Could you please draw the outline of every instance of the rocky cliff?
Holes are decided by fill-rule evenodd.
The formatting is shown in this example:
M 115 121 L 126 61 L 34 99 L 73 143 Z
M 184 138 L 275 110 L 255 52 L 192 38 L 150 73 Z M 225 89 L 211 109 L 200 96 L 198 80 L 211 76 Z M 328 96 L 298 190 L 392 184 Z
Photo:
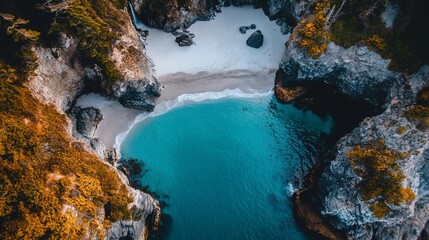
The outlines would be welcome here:
M 146 56 L 143 43 L 140 35 L 133 26 L 126 10 L 124 9 L 118 12 L 124 23 L 117 33 L 118 37 L 111 46 L 111 49 L 107 57 L 113 64 L 108 67 L 112 67 L 117 71 L 119 75 L 115 81 L 111 83 L 108 75 L 104 74 L 99 63 L 94 63 L 91 61 L 87 61 L 81 57 L 82 53 L 78 45 L 81 40 L 72 34 L 59 33 L 55 45 L 51 47 L 39 46 L 34 48 L 37 58 L 38 66 L 29 82 L 29 87 L 38 99 L 55 104 L 60 111 L 65 112 L 71 105 L 74 99 L 86 89 L 98 91 L 108 97 L 118 99 L 124 106 L 148 111 L 153 110 L 154 106 L 155 100 L 160 94 L 160 87 L 152 69 L 153 65 L 150 59 Z
M 367 118 L 354 130 L 339 141 L 333 151 L 333 158 L 318 184 L 320 196 L 322 203 L 322 213 L 336 228 L 345 230 L 350 238 L 357 239 L 418 239 L 429 219 L 428 184 L 427 174 L 428 169 L 427 162 L 429 150 L 427 144 L 429 135 L 426 130 L 419 127 L 417 122 L 407 118 L 407 112 L 411 108 L 418 90 L 422 83 L 429 83 L 429 67 L 423 67 L 420 71 L 406 79 L 396 82 L 392 88 L 385 111 L 378 116 Z M 397 162 L 404 175 L 401 185 L 410 187 L 416 196 L 415 200 L 398 204 L 388 203 L 387 213 L 377 216 L 376 210 L 371 203 L 376 203 L 376 199 L 365 200 L 360 188 L 367 188 L 374 187 L 373 185 L 361 186 L 362 176 L 358 174 L 348 153 L 357 146 L 363 146 L 371 142 L 383 140 L 389 150 L 407 153 L 405 157 Z M 399 193 L 401 189 L 394 189 Z
M 284 28 L 289 28 L 286 26 L 295 26 L 301 17 L 305 12 L 309 6 L 315 0 L 305 0 L 296 2 L 291 0 L 228 0 L 224 1 L 216 0 L 200 0 L 168 1 L 164 2 L 141 0 L 133 0 L 132 3 L 137 13 L 137 16 L 148 26 L 162 29 L 168 32 L 173 32 L 179 29 L 187 29 L 189 26 L 197 21 L 204 21 L 209 20 L 215 16 L 217 12 L 221 11 L 221 7 L 248 5 L 252 5 L 256 8 L 263 8 L 264 12 L 272 20 L 276 20 L 280 26 L 284 25 Z
M 344 29 L 340 32 L 335 31 L 346 21 L 341 17 L 335 18 L 335 12 L 342 8 L 341 16 L 350 19 L 359 16 L 363 29 L 370 29 L 376 21 L 386 25 L 378 29 L 379 33 L 388 36 L 391 29 L 401 32 L 406 27 L 404 22 L 398 21 L 408 14 L 405 10 L 399 10 L 402 3 L 394 2 L 375 2 L 373 6 L 363 2 L 359 5 L 345 1 L 321 1 L 316 3 L 303 14 L 286 47 L 285 56 L 280 64 L 281 77 L 276 80 L 276 92 L 281 99 L 284 93 L 295 95 L 300 93 L 294 90 L 308 82 L 321 82 L 337 87 L 348 96 L 367 100 L 378 109 L 379 115 L 367 118 L 355 129 L 340 140 L 326 157 L 325 168 L 321 177 L 311 191 L 318 195 L 315 199 L 320 203 L 319 210 L 325 219 L 336 228 L 342 230 L 349 239 L 417 239 L 428 235 L 425 229 L 428 219 L 427 181 L 428 135 L 424 122 L 426 118 L 425 108 L 416 98 L 425 94 L 417 92 L 429 83 L 428 66 L 419 67 L 417 72 L 410 74 L 392 71 L 397 68 L 394 50 L 386 51 L 392 43 L 381 41 L 381 37 L 376 39 L 384 44 L 375 46 L 371 35 L 371 41 L 361 40 L 352 44 L 344 44 L 344 39 L 352 39 L 361 33 L 351 33 Z M 424 31 L 425 27 L 419 27 L 408 15 L 408 23 L 413 22 L 415 28 Z M 409 55 L 423 56 L 415 53 L 409 47 Z M 423 55 L 427 57 L 427 48 L 422 48 Z M 310 36 L 320 42 L 305 39 Z M 348 28 L 358 28 L 355 23 Z M 380 153 L 386 158 L 381 161 Z M 324 235 L 335 238 L 333 234 Z M 412 66 L 411 60 L 406 65 Z M 404 41 L 398 37 L 397 42 Z M 289 99 L 290 95 L 282 98 Z M 392 10 L 393 3 L 396 10 Z M 300 6 L 298 1 L 296 9 Z
M 105 160 L 115 161 L 114 153 L 92 136 L 102 116 L 98 109 L 82 109 L 74 106 L 76 98 L 84 92 L 97 92 L 108 98 L 115 99 L 127 107 L 150 111 L 154 108 L 155 100 L 160 94 L 160 87 L 152 70 L 153 64 L 145 53 L 143 37 L 134 29 L 124 1 L 31 1 L 23 3 L 19 1 L 0 2 L 0 34 L 3 40 L 0 58 L 0 84 L 2 88 L 1 127 L 2 132 L 11 127 L 26 128 L 27 138 L 15 147 L 24 147 L 27 140 L 36 150 L 26 149 L 16 156 L 8 157 L 14 147 L 3 145 L 21 138 L 18 130 L 11 130 L 16 135 L 8 135 L 0 139 L 0 153 L 2 172 L 8 166 L 7 159 L 24 163 L 31 173 L 20 173 L 21 180 L 9 180 L 17 169 L 3 173 L 1 181 L 6 192 L 0 199 L 0 238 L 10 239 L 23 237 L 60 238 L 99 238 L 118 239 L 123 238 L 144 239 L 147 235 L 146 223 L 155 227 L 159 224 L 160 209 L 158 202 L 149 195 L 130 187 L 126 177 Z M 23 188 L 29 182 L 37 183 L 32 190 L 45 189 L 44 194 L 34 197 L 34 192 L 24 192 L 31 188 Z M 29 210 L 24 207 L 16 208 L 18 200 L 28 205 Z M 72 121 L 67 121 L 60 113 L 67 113 Z M 22 210 L 26 212 L 25 219 L 20 216 Z M 69 130 L 69 135 L 64 131 L 65 124 Z M 16 199 L 15 192 L 23 197 Z M 98 160 L 91 151 L 98 155 Z M 22 124 L 21 117 L 26 119 Z M 35 163 L 33 158 L 39 158 Z
M 300 87 L 308 82 L 322 83 L 340 90 L 344 94 L 352 98 L 365 100 L 375 108 L 380 115 L 366 119 L 351 133 L 341 139 L 327 157 L 327 167 L 317 185 L 318 197 L 320 204 L 319 212 L 335 227 L 345 232 L 348 238 L 365 239 L 373 238 L 380 239 L 417 239 L 424 231 L 427 220 L 425 167 L 427 134 L 421 126 L 409 116 L 413 110 L 417 93 L 428 82 L 427 67 L 419 68 L 428 60 L 426 50 L 420 40 L 413 42 L 408 41 L 407 35 L 416 35 L 416 39 L 420 39 L 423 28 L 417 21 L 421 21 L 420 15 L 410 16 L 420 1 L 410 4 L 400 1 L 364 1 L 354 2 L 330 0 L 326 1 L 294 1 L 284 0 L 250 1 L 172 1 L 165 5 L 141 0 L 135 0 L 133 3 L 139 16 L 146 24 L 172 32 L 177 29 L 189 27 L 194 21 L 210 18 L 222 6 L 248 4 L 263 8 L 269 18 L 295 28 L 286 47 L 285 56 L 281 62 L 278 77 L 276 81 L 276 93 L 291 93 L 287 89 L 299 89 L 292 94 L 296 96 L 302 94 Z M 397 191 L 396 200 L 389 199 L 381 193 L 368 197 L 364 193 L 362 185 L 364 181 L 359 160 L 352 161 L 350 153 L 359 146 L 364 150 L 379 151 L 403 157 L 390 166 L 395 169 L 396 178 L 400 180 L 393 192 Z M 384 143 L 375 150 L 367 146 L 376 141 Z M 421 69 L 416 74 L 408 75 L 417 69 Z M 399 58 L 407 54 L 406 60 Z

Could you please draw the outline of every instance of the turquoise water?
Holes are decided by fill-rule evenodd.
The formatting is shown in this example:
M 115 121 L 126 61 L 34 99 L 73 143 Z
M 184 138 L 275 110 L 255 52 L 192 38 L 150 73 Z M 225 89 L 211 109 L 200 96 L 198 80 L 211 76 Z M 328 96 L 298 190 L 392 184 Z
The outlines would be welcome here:
M 332 124 L 331 119 L 321 119 L 310 112 L 303 112 L 289 105 L 278 104 L 271 96 L 252 99 L 226 99 L 186 105 L 172 110 L 162 115 L 148 119 L 134 126 L 121 145 L 122 158 L 136 158 L 145 164 L 146 174 L 139 179 L 143 185 L 149 186 L 150 190 L 158 194 L 166 204 L 163 210 L 165 226 L 156 239 L 217 240 L 258 239 L 307 239 L 294 220 L 290 195 L 292 185 L 299 185 L 303 175 L 314 162 L 317 149 L 321 148 L 320 134 L 329 132 Z

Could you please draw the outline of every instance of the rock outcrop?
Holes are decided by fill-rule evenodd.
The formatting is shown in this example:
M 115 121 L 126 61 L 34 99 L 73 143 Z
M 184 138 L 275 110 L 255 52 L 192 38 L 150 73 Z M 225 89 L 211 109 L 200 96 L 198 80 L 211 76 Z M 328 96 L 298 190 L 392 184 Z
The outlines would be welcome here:
M 385 59 L 365 46 L 359 45 L 343 48 L 331 42 L 327 45 L 327 49 L 320 57 L 315 59 L 309 56 L 304 49 L 298 47 L 299 37 L 298 32 L 295 28 L 287 45 L 285 55 L 280 65 L 281 79 L 276 79 L 276 94 L 283 97 L 284 102 L 296 96 L 296 88 L 308 82 L 322 82 L 336 87 L 345 94 L 354 98 L 365 99 L 377 108 L 379 115 L 367 118 L 355 129 L 339 141 L 326 157 L 326 165 L 321 178 L 317 180 L 316 187 L 311 189 L 313 196 L 315 191 L 319 194 L 316 200 L 321 203 L 319 211 L 334 227 L 343 231 L 349 239 L 424 239 L 428 236 L 429 204 L 428 180 L 427 176 L 429 153 L 428 141 L 429 133 L 417 123 L 407 118 L 405 113 L 414 105 L 417 92 L 429 83 L 429 66 L 424 66 L 416 73 L 410 76 L 388 70 L 389 60 Z M 364 201 L 358 186 L 363 177 L 357 173 L 348 158 L 348 153 L 357 146 L 362 145 L 381 139 L 390 150 L 407 153 L 405 159 L 397 162 L 405 178 L 402 182 L 403 187 L 410 187 L 415 195 L 415 200 L 396 205 L 388 203 L 388 212 L 386 216 L 374 214 L 370 201 Z M 313 1 L 299 1 L 291 5 L 286 1 L 271 1 L 272 9 L 268 8 L 269 16 L 278 16 L 280 9 L 289 9 L 289 13 L 281 15 L 289 21 L 306 16 L 306 6 Z M 397 12 L 387 7 L 382 19 L 387 28 L 391 28 Z
M 60 112 L 64 112 L 69 108 L 76 97 L 85 87 L 83 80 L 84 74 L 82 63 L 75 57 L 77 52 L 77 42 L 76 38 L 67 35 L 63 33 L 58 36 L 58 46 L 53 48 L 38 46 L 34 48 L 38 61 L 38 66 L 35 71 L 33 76 L 31 76 L 28 85 L 32 93 L 43 102 L 48 102 L 53 104 Z
M 116 69 L 120 72 L 122 76 L 120 80 L 115 82 L 111 87 L 105 86 L 108 85 L 104 82 L 104 87 L 107 91 L 108 96 L 118 99 L 125 107 L 129 107 L 147 111 L 151 111 L 153 110 L 156 98 L 160 96 L 160 87 L 153 71 L 153 64 L 150 58 L 146 56 L 142 39 L 139 34 L 133 26 L 131 21 L 127 21 L 125 26 L 123 28 L 123 33 L 118 41 L 114 44 L 112 53 L 110 57 L 115 64 Z
M 312 58 L 307 55 L 304 49 L 298 47 L 294 40 L 296 36 L 292 36 L 290 41 L 286 50 L 285 56 L 281 62 L 280 67 L 285 74 L 280 84 L 282 86 L 288 86 L 288 82 L 293 81 L 319 81 L 339 87 L 345 94 L 353 97 L 362 98 L 367 100 L 378 107 L 382 106 L 389 90 L 399 75 L 386 69 L 390 61 L 383 59 L 381 56 L 370 50 L 365 46 L 353 46 L 347 49 L 341 47 L 333 43 L 329 43 L 327 51 L 317 59 Z
M 192 0 L 185 4 L 180 5 L 178 1 L 159 2 L 147 0 L 133 0 L 132 3 L 139 18 L 148 26 L 158 28 L 168 32 L 172 32 L 178 29 L 187 29 L 192 24 L 199 20 L 209 20 L 219 9 L 220 1 L 216 0 L 212 1 L 208 0 Z
M 160 86 L 154 74 L 152 61 L 146 56 L 142 36 L 135 30 L 126 11 L 121 9 L 122 18 L 128 20 L 123 22 L 121 29 L 117 29 L 119 37 L 113 44 L 109 57 L 120 76 L 113 84 L 104 74 L 98 65 L 80 58 L 80 52 L 77 38 L 65 33 L 59 35 L 55 47 L 49 46 L 38 46 L 33 49 L 37 58 L 38 67 L 30 78 L 28 85 L 35 97 L 47 104 L 54 104 L 61 113 L 67 112 L 71 119 L 71 133 L 75 139 L 85 143 L 85 148 L 95 153 L 103 160 L 110 160 L 112 164 L 115 159 L 115 153 L 108 149 L 94 134 L 96 128 L 102 117 L 99 109 L 91 108 L 82 108 L 73 106 L 76 98 L 84 91 L 97 91 L 107 97 L 119 100 L 124 106 L 149 111 L 153 110 L 156 98 L 160 96 Z M 147 230 L 145 224 L 149 221 L 145 220 L 149 215 L 153 216 L 151 225 L 156 227 L 159 223 L 160 211 L 159 203 L 148 194 L 142 192 L 129 187 L 127 178 L 117 169 L 118 174 L 127 186 L 128 191 L 134 202 L 128 206 L 134 218 L 128 221 L 122 220 L 112 223 L 112 227 L 108 231 L 108 239 L 122 239 L 126 237 L 134 239 L 144 239 Z
M 114 85 L 113 89 L 113 96 L 118 99 L 121 104 L 126 107 L 131 108 L 138 109 L 146 111 L 153 111 L 155 106 L 155 102 L 156 98 L 160 96 L 160 87 L 158 82 L 148 82 L 144 80 L 139 80 L 137 81 L 129 81 L 119 82 Z
M 127 107 L 131 107 L 143 110 L 149 110 L 153 109 L 155 100 L 160 94 L 160 87 L 153 70 L 153 63 L 145 54 L 144 44 L 139 33 L 134 28 L 126 11 L 122 11 L 126 20 L 122 26 L 119 39 L 113 43 L 111 52 L 109 58 L 114 64 L 115 69 L 119 71 L 120 77 L 113 83 L 103 75 L 100 67 L 95 64 L 86 64 L 86 61 L 79 58 L 79 52 L 77 39 L 62 32 L 58 37 L 58 42 L 55 47 L 47 47 L 39 46 L 34 48 L 38 61 L 38 66 L 29 82 L 29 86 L 35 96 L 44 102 L 48 102 L 54 104 L 62 113 L 71 107 L 73 100 L 85 89 L 98 91 L 107 97 L 121 100 Z
M 282 26 L 285 35 L 288 31 L 290 26 L 295 26 L 299 20 L 311 3 L 315 2 L 315 0 L 303 0 L 299 1 L 285 0 L 228 0 L 224 1 L 216 0 L 190 0 L 186 5 L 181 5 L 176 1 L 170 1 L 163 3 L 146 0 L 133 0 L 132 2 L 138 17 L 146 24 L 151 27 L 162 29 L 168 32 L 172 32 L 178 29 L 186 29 L 197 21 L 208 20 L 214 17 L 217 12 L 221 11 L 221 6 L 231 6 L 252 5 L 256 8 L 263 8 L 264 12 L 272 20 L 279 19 L 279 26 Z
M 77 132 L 85 137 L 90 138 L 93 136 L 98 124 L 103 118 L 100 110 L 92 107 L 86 108 L 85 108 L 76 107 L 72 109 L 72 113 L 70 114 L 76 121 L 76 130 Z
M 112 224 L 111 228 L 109 229 L 107 239 L 111 240 L 128 239 L 147 239 L 148 231 L 147 226 L 149 225 L 155 228 L 159 227 L 160 222 L 161 210 L 158 202 L 151 196 L 141 191 L 130 188 L 130 192 L 131 192 L 133 196 L 134 202 L 130 204 L 130 208 L 132 212 L 133 216 L 133 220 L 121 220 L 116 222 Z M 149 229 L 152 231 L 157 229 Z M 124 176 L 122 177 L 125 179 L 127 178 Z M 149 216 L 153 216 L 150 219 Z
M 337 228 L 345 230 L 350 238 L 355 239 L 418 239 L 429 219 L 429 179 L 426 174 L 429 170 L 428 160 L 429 156 L 429 133 L 425 130 L 418 127 L 416 123 L 406 118 L 404 113 L 414 101 L 417 92 L 423 84 L 429 83 L 429 67 L 426 66 L 410 77 L 396 82 L 389 94 L 386 110 L 380 115 L 366 119 L 352 132 L 340 140 L 333 151 L 335 156 L 322 176 L 319 183 L 320 198 L 323 203 L 322 214 Z M 383 140 L 390 149 L 408 153 L 407 157 L 398 163 L 406 178 L 403 184 L 410 187 L 416 195 L 416 200 L 409 204 L 389 205 L 390 211 L 387 216 L 378 219 L 371 210 L 368 202 L 363 200 L 356 186 L 362 180 L 353 169 L 347 157 L 347 153 L 354 147 L 379 139 Z

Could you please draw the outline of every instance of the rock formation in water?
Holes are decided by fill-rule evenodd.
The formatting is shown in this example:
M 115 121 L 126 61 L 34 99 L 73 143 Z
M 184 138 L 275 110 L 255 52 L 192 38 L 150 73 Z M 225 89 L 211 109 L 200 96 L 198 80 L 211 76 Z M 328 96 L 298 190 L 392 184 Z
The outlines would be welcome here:
M 276 93 L 280 99 L 289 99 L 294 90 L 309 81 L 321 82 L 338 87 L 346 95 L 367 100 L 378 109 L 379 115 L 367 118 L 354 130 L 342 138 L 331 152 L 326 156 L 325 169 L 322 176 L 311 190 L 318 194 L 319 210 L 325 219 L 336 228 L 341 230 L 351 239 L 417 239 L 427 236 L 426 226 L 429 220 L 427 172 L 428 147 L 426 143 L 429 137 L 425 123 L 429 116 L 423 100 L 427 90 L 423 88 L 429 83 L 428 66 L 421 66 L 429 60 L 428 50 L 422 44 L 427 27 L 420 21 L 427 22 L 424 12 L 417 10 L 428 5 L 422 1 L 409 2 L 399 1 L 374 2 L 370 4 L 363 1 L 356 3 L 345 1 L 316 1 L 313 5 L 301 16 L 287 44 L 285 56 L 280 65 L 281 79 L 276 80 Z M 334 238 L 336 235 L 324 233 L 326 237 Z M 415 41 L 407 41 L 411 34 Z M 312 228 L 322 234 L 323 229 Z M 295 9 L 299 9 L 302 3 L 298 2 Z

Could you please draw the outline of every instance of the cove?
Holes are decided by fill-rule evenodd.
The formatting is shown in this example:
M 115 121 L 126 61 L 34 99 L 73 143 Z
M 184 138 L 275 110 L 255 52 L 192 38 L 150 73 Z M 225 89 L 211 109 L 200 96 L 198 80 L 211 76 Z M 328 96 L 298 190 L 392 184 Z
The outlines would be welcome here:
M 289 105 L 279 104 L 271 95 L 247 99 L 239 98 L 227 98 L 188 104 L 173 109 L 159 116 L 147 118 L 133 127 L 121 144 L 121 154 L 123 159 L 134 158 L 143 165 L 147 172 L 136 180 L 157 194 L 164 205 L 162 230 L 155 238 L 172 240 L 185 239 L 193 240 L 202 239 L 306 239 L 305 235 L 297 225 L 293 216 L 291 197 L 294 188 L 300 185 L 302 177 L 314 163 L 319 152 L 323 147 L 321 135 L 329 133 L 332 126 L 332 118 L 322 119 L 308 111 L 304 112 Z

